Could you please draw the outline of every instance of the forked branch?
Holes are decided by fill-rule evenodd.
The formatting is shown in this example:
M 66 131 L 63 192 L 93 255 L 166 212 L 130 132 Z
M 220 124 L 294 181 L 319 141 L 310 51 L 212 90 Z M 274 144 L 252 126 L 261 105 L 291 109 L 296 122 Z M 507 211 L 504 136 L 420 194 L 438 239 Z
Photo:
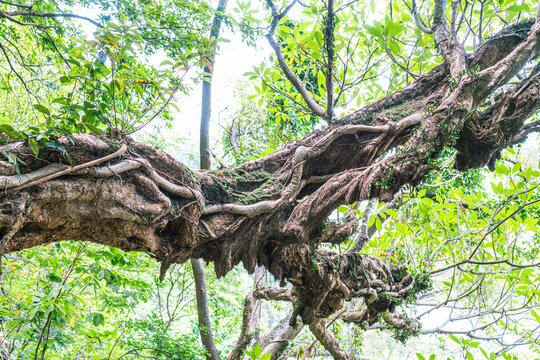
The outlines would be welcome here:
M 281 45 L 277 43 L 274 38 L 274 34 L 279 23 L 279 22 L 297 1 L 295 0 L 284 10 L 280 14 L 273 0 L 266 0 L 271 10 L 272 16 L 272 20 L 268 34 L 266 36 L 269 43 L 276 55 L 278 62 L 286 77 L 299 93 L 302 97 L 311 111 L 318 116 L 323 117 L 326 115 L 326 110 L 315 101 L 309 93 L 304 84 L 294 73 L 285 59 L 281 49 Z

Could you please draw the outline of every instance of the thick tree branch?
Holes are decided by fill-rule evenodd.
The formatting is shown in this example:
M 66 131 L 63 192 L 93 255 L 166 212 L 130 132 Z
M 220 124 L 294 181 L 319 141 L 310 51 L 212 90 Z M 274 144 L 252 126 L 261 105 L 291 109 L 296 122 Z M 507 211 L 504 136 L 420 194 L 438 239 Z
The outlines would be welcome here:
M 434 39 L 443 58 L 450 68 L 450 73 L 452 77 L 457 78 L 459 74 L 466 70 L 467 66 L 465 58 L 465 50 L 462 44 L 457 39 L 455 33 L 452 32 L 448 26 L 446 15 L 446 10 L 447 0 L 436 0 L 435 5 L 433 19 L 431 27 Z
M 0 232 L 4 240 L 3 253 L 66 239 L 85 240 L 152 254 L 165 265 L 199 257 L 214 262 L 217 275 L 223 275 L 241 261 L 249 271 L 263 264 L 278 278 L 287 278 L 293 285 L 292 296 L 298 301 L 290 325 L 301 319 L 306 324 L 315 323 L 343 308 L 344 302 L 354 297 L 364 298 L 368 319 L 392 309 L 396 302 L 419 291 L 418 282 L 401 269 L 393 268 L 374 258 L 352 253 L 338 255 L 316 248 L 325 237 L 324 222 L 332 211 L 340 205 L 373 198 L 389 201 L 403 184 L 418 184 L 431 168 L 430 163 L 454 136 L 465 136 L 461 126 L 478 115 L 477 105 L 482 99 L 482 90 L 472 76 L 463 76 L 450 85 L 447 67 L 439 66 L 403 90 L 374 103 L 324 129 L 315 131 L 303 140 L 291 144 L 267 157 L 251 161 L 233 169 L 191 171 L 167 155 L 148 146 L 124 139 L 128 150 L 124 159 L 113 158 L 95 168 L 84 168 L 15 192 L 7 192 L 0 200 Z M 494 104 L 488 122 L 495 118 L 499 124 L 512 123 L 503 136 L 493 136 L 493 148 L 504 145 L 523 131 L 523 123 L 537 105 L 537 74 L 533 74 Z M 468 60 L 471 67 L 480 71 L 504 69 L 498 83 L 515 70 L 508 59 L 517 60 L 513 48 L 531 48 L 530 24 L 520 24 L 510 29 L 511 33 L 488 40 Z M 63 138 L 59 139 L 76 164 L 85 164 L 117 151 L 121 145 L 116 140 L 90 135 L 74 136 L 74 144 Z M 39 159 L 34 156 L 27 143 L 11 143 L 1 147 L 5 154 L 12 154 L 24 162 L 19 163 L 23 177 L 52 165 L 65 169 L 68 162 L 64 155 L 50 148 L 40 149 Z M 0 176 L 17 176 L 15 166 L 7 161 L 0 161 Z M 388 150 L 399 147 L 392 155 L 387 157 Z M 5 178 L 6 184 L 16 180 Z M 536 53 L 530 50 L 528 59 Z
M 455 162 L 455 168 L 461 170 L 488 165 L 491 169 L 500 155 L 500 150 L 523 139 L 525 135 L 536 129 L 534 122 L 524 124 L 540 107 L 540 95 L 538 90 L 540 86 L 540 67 L 536 67 L 528 78 L 524 80 L 510 93 L 505 96 L 492 106 L 484 111 L 476 114 L 468 120 L 455 146 L 458 151 Z
M 285 319 L 273 330 L 267 340 L 263 340 L 261 343 L 263 344 L 263 354 L 272 354 L 269 360 L 277 360 L 283 352 L 288 347 L 289 343 L 295 339 L 297 335 L 301 332 L 305 325 L 300 321 L 294 326 L 290 326 L 289 323 L 290 323 L 289 319 Z
M 323 345 L 325 349 L 329 351 L 335 360 L 353 360 L 354 358 L 349 354 L 340 346 L 339 342 L 326 328 L 324 320 L 320 320 L 310 324 L 309 327 L 311 331 L 319 341 Z

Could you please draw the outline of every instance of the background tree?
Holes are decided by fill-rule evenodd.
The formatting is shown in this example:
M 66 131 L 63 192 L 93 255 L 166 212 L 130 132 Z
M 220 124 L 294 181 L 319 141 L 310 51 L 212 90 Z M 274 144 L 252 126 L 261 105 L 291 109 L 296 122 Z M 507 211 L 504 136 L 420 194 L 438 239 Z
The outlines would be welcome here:
M 214 341 L 208 306 L 205 275 L 203 263 L 200 259 L 191 259 L 196 289 L 197 308 L 198 312 L 200 332 L 202 341 L 207 351 L 207 359 L 220 360 L 220 357 Z M 213 69 L 215 62 L 215 58 L 213 54 L 205 59 L 205 65 L 204 70 L 205 74 L 202 86 L 201 121 L 200 128 L 200 169 L 211 170 L 211 157 L 209 143 L 209 135 L 211 104 L 211 85 Z M 228 0 L 220 0 L 214 18 L 210 32 L 210 39 L 218 39 L 224 13 Z

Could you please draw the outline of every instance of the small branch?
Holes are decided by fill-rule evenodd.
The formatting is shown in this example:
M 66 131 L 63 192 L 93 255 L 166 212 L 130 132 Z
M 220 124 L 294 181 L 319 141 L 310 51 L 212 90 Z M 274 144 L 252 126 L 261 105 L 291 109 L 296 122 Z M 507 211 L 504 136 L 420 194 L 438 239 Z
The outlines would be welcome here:
M 133 160 L 142 164 L 147 170 L 149 176 L 157 185 L 161 187 L 165 190 L 169 192 L 183 197 L 189 199 L 196 199 L 200 204 L 202 208 L 204 205 L 203 195 L 198 191 L 181 185 L 175 184 L 171 182 L 164 178 L 156 172 L 147 160 L 142 158 L 137 158 Z
M 24 26 L 29 26 L 34 27 L 40 29 L 45 29 L 52 28 L 49 26 L 41 25 L 41 24 L 25 22 L 18 20 L 15 18 L 9 15 L 9 13 L 1 12 L 0 13 L 0 18 L 5 18 L 19 25 Z
M 404 71 L 414 79 L 416 80 L 418 77 L 418 76 L 411 72 L 408 67 L 403 66 L 394 56 L 391 52 L 387 45 L 387 42 L 385 37 L 384 42 L 384 44 L 385 50 L 387 54 L 393 62 L 397 65 Z
M 234 348 L 226 359 L 228 360 L 241 360 L 244 356 L 244 350 L 253 342 L 253 338 L 257 335 L 261 304 L 254 295 L 264 274 L 265 269 L 260 266 L 255 269 L 254 284 L 254 291 L 249 292 L 245 299 L 242 321 L 242 325 L 238 339 Z
M 17 77 L 21 82 L 29 94 L 33 94 L 32 93 L 29 89 L 26 83 L 20 74 L 16 71 L 11 62 L 10 58 L 1 42 L 0 43 L 0 48 L 2 51 L 6 59 L 11 70 Z
M 362 219 L 361 224 L 358 235 L 354 239 L 352 248 L 347 252 L 358 252 L 362 250 L 369 240 L 368 226 L 370 217 L 372 212 L 378 203 L 378 199 L 370 199 L 364 211 L 364 215 Z
M 485 266 L 494 265 L 506 264 L 516 269 L 535 268 L 540 266 L 540 262 L 536 263 L 526 264 L 522 265 L 514 263 L 507 259 L 503 260 L 489 261 L 478 261 L 465 259 L 461 261 L 454 263 L 439 269 L 436 269 L 430 272 L 432 275 L 444 272 L 458 266 L 466 264 L 477 265 L 481 265 Z
M 514 142 L 518 142 L 529 134 L 533 132 L 537 132 L 540 131 L 540 120 L 538 120 L 533 122 L 527 123 L 523 126 L 519 134 L 514 137 Z
M 87 175 L 99 178 L 105 178 L 113 176 L 117 176 L 125 172 L 136 169 L 144 165 L 140 162 L 135 160 L 126 160 L 121 162 L 101 167 L 93 167 L 80 170 L 72 173 L 72 175 Z
M 413 319 L 410 319 L 405 316 L 401 314 L 395 313 L 385 312 L 382 317 L 385 322 L 390 325 L 396 329 L 413 331 L 411 332 L 416 333 L 420 330 L 419 322 Z
M 269 43 L 276 55 L 278 62 L 286 77 L 300 94 L 311 111 L 315 114 L 322 117 L 326 116 L 326 110 L 315 102 L 315 100 L 310 95 L 300 79 L 298 79 L 289 66 L 286 61 L 281 50 L 281 46 L 275 40 L 273 36 L 279 22 L 286 14 L 290 9 L 296 0 L 291 3 L 282 13 L 278 13 L 276 6 L 272 0 L 265 0 L 270 7 L 272 12 L 272 21 L 269 32 L 266 36 Z
M 210 205 L 204 207 L 203 214 L 206 215 L 214 214 L 220 212 L 225 212 L 237 215 L 243 215 L 247 217 L 253 217 L 262 213 L 270 210 L 274 208 L 278 203 L 278 201 L 263 201 L 254 204 L 248 205 L 228 204 Z
M 163 111 L 169 104 L 174 97 L 176 93 L 180 88 L 182 81 L 186 75 L 189 69 L 188 67 L 184 73 L 178 84 L 175 86 L 167 99 L 161 106 L 152 116 L 137 127 L 125 133 L 125 135 L 130 135 L 140 130 L 147 125 L 163 112 Z M 137 120 L 133 122 L 133 126 L 138 122 L 142 120 L 145 115 L 153 106 L 149 106 Z M 154 101 L 155 104 L 160 97 L 158 96 Z
M 264 348 L 262 352 L 264 354 L 273 354 L 269 360 L 276 360 L 279 355 L 286 349 L 290 342 L 295 339 L 298 334 L 300 333 L 304 326 L 300 318 L 297 323 L 294 327 L 289 325 L 290 321 L 289 319 L 284 319 L 286 320 L 280 322 L 279 324 L 271 333 L 275 335 L 270 339 L 272 340 L 261 341 L 261 343 L 265 343 L 270 341 Z
M 416 1 L 412 0 L 412 7 L 411 12 L 413 16 L 413 18 L 417 27 L 422 31 L 429 34 L 432 34 L 432 30 L 427 27 L 422 21 L 419 16 L 416 5 Z
M 0 12 L 0 17 L 3 16 L 22 25 L 27 25 L 34 26 L 39 28 L 48 27 L 43 25 L 32 23 L 22 23 L 12 17 L 19 16 L 24 16 L 46 18 L 74 18 L 84 20 L 91 23 L 97 27 L 104 28 L 104 26 L 93 20 L 87 17 L 75 14 L 65 13 L 41 13 L 30 11 L 15 11 L 11 12 Z
M 0 0 L 0 3 L 4 4 L 21 8 L 24 8 L 30 10 L 34 7 L 32 6 L 25 5 L 13 3 L 3 0 Z
M 459 28 L 456 28 L 457 13 L 459 2 L 458 0 L 454 0 L 452 3 L 451 25 L 451 30 L 452 34 L 456 34 Z
M 323 231 L 321 238 L 321 242 L 324 242 L 334 244 L 340 244 L 348 240 L 352 234 L 354 234 L 358 225 L 358 220 L 356 216 L 348 216 L 346 215 L 343 221 L 333 222 L 328 223 L 327 227 Z
M 203 345 L 208 353 L 206 357 L 209 360 L 221 360 L 219 353 L 215 345 L 213 333 L 211 325 L 210 316 L 208 309 L 208 303 L 206 287 L 206 282 L 204 268 L 201 259 L 191 259 L 191 263 L 193 271 L 193 275 L 195 280 L 196 293 L 197 309 L 200 334 Z

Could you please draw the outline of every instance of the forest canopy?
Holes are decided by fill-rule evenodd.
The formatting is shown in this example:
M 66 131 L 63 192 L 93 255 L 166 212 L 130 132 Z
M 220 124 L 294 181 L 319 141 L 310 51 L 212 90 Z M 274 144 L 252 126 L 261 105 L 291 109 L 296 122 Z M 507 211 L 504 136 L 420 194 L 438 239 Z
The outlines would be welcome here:
M 540 4 L 532 1 L 478 0 L 390 1 L 359 0 L 226 2 L 150 0 L 46 1 L 0 0 L 0 229 L 0 359 L 359 359 L 381 357 L 400 359 L 536 359 L 540 357 L 539 184 Z M 213 74 L 221 71 L 219 54 L 227 51 L 228 37 L 241 40 L 255 51 L 264 40 L 272 55 L 228 89 L 239 94 L 220 122 L 220 136 L 210 141 L 212 95 Z M 189 166 L 165 151 L 180 144 L 160 130 L 173 128 L 184 117 L 181 98 L 201 98 L 200 168 Z

